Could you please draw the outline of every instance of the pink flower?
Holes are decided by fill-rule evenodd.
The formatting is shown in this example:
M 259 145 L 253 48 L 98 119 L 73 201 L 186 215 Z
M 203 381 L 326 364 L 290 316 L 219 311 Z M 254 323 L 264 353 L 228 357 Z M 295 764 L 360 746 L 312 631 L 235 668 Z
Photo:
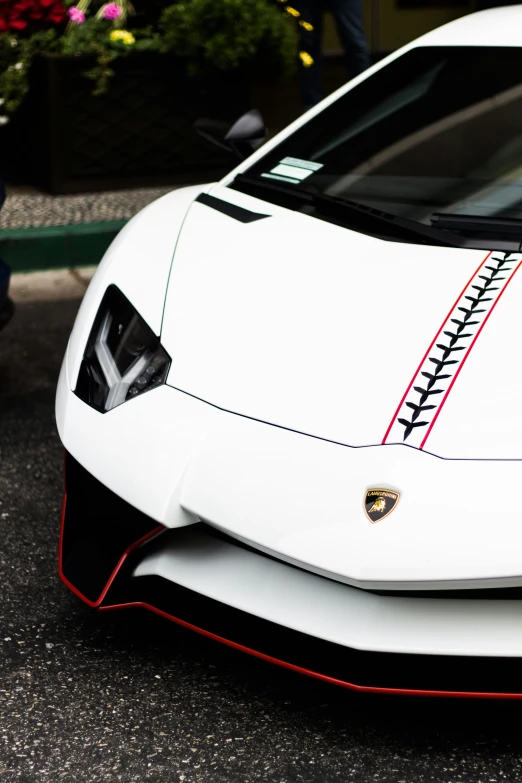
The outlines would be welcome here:
M 85 15 L 83 11 L 76 7 L 72 7 L 68 10 L 68 14 L 72 22 L 79 24 L 85 23 Z
M 111 2 L 106 5 L 103 10 L 103 18 L 107 20 L 113 20 L 117 19 L 121 16 L 122 12 L 121 7 L 114 2 Z

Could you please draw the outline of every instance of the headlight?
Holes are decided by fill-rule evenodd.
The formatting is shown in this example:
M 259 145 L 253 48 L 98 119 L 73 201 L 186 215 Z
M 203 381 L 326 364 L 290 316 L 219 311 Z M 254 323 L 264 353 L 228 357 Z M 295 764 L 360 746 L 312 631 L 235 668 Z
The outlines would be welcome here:
M 84 401 L 101 412 L 106 412 L 132 398 L 161 385 L 165 382 L 171 360 L 150 328 L 116 286 L 110 285 L 105 293 L 91 331 L 81 366 L 75 393 Z

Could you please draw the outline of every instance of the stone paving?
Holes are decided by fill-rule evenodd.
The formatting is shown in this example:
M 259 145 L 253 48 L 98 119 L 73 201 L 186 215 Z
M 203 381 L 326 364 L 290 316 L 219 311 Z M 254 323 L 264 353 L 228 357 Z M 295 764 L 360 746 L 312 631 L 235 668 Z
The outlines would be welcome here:
M 27 188 L 8 188 L 6 201 L 0 215 L 0 230 L 72 225 L 129 219 L 149 203 L 172 190 L 174 186 L 143 188 L 94 193 L 54 196 Z

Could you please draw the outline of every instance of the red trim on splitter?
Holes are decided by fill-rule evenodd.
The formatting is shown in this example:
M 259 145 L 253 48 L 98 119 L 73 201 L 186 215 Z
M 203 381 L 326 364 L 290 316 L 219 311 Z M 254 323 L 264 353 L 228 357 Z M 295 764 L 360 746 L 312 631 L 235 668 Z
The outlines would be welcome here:
M 62 566 L 63 546 L 63 536 L 67 496 L 66 491 L 64 494 L 62 508 L 59 543 L 58 564 L 58 570 L 59 576 L 62 581 L 74 594 L 91 607 L 96 608 L 101 604 L 114 581 L 118 573 L 128 556 L 136 549 L 148 540 L 159 533 L 164 528 L 161 524 L 129 546 L 124 552 L 118 561 L 99 597 L 96 601 L 92 601 L 80 592 L 67 578 L 64 574 Z
M 404 402 L 420 370 L 440 335 L 451 314 L 481 268 L 494 251 L 490 251 L 481 262 L 466 284 L 450 309 L 434 337 L 411 379 L 409 384 L 392 418 L 381 443 L 384 445 L 389 434 L 394 424 Z
M 244 653 L 294 672 L 334 685 L 357 692 L 401 696 L 451 697 L 455 698 L 486 699 L 501 699 L 518 700 L 522 699 L 522 693 L 505 693 L 427 690 L 377 687 L 359 685 L 325 675 L 276 658 L 205 630 L 188 622 L 176 617 L 145 602 L 131 602 L 99 607 L 98 611 L 107 611 L 134 608 L 143 608 L 198 634 Z
M 521 700 L 522 693 L 475 692 L 390 688 L 359 685 L 322 674 L 271 656 L 215 634 L 174 616 L 145 602 L 132 602 L 102 606 L 100 605 L 129 554 L 147 540 L 165 528 L 160 525 L 127 548 L 116 565 L 98 600 L 93 602 L 86 598 L 65 576 L 62 569 L 63 540 L 67 495 L 64 490 L 61 517 L 58 559 L 58 570 L 60 578 L 73 593 L 84 602 L 99 611 L 108 611 L 133 608 L 142 608 L 203 636 L 261 660 L 309 677 L 356 692 L 403 696 L 418 696 L 451 698 Z
M 66 495 L 64 492 L 59 545 L 59 576 L 64 583 L 77 597 L 90 606 L 100 611 L 107 611 L 132 608 L 143 608 L 198 634 L 264 661 L 312 678 L 357 692 L 391 695 L 467 698 L 500 699 L 522 700 L 522 693 L 500 693 L 407 689 L 365 686 L 334 678 L 290 663 L 245 646 L 215 634 L 174 616 L 145 602 L 132 602 L 102 606 L 100 605 L 129 554 L 140 545 L 164 528 L 160 526 L 133 544 L 125 551 L 112 573 L 99 599 L 95 602 L 89 601 L 64 575 L 62 569 L 63 532 L 66 503 Z
M 515 275 L 522 262 L 521 260 L 513 271 L 506 283 L 498 295 L 479 328 L 459 366 L 455 373 L 437 410 L 419 447 L 422 450 L 442 409 L 451 390 L 460 373 L 461 370 L 470 354 L 473 347 L 481 332 L 509 284 Z

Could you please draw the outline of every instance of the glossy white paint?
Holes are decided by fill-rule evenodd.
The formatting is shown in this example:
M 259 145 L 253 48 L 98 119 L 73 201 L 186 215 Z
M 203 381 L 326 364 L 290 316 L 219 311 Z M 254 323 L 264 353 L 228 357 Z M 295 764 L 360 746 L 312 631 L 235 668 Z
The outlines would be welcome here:
M 56 413 L 58 431 L 65 448 L 93 475 L 118 495 L 155 520 L 169 526 L 177 526 L 193 522 L 194 518 L 187 516 L 179 504 L 179 485 L 193 450 L 205 434 L 212 408 L 163 387 L 139 396 L 103 415 L 83 403 L 70 389 L 67 382 L 64 362 L 58 383 Z
M 208 189 L 210 185 L 197 185 L 173 191 L 150 204 L 133 218 L 120 232 L 107 251 L 90 284 L 77 316 L 67 350 L 67 369 L 70 385 L 74 389 L 84 350 L 96 312 L 108 286 L 114 282 L 134 305 L 155 333 L 160 333 L 165 295 L 173 254 L 185 215 L 194 198 Z
M 264 421 L 352 446 L 380 444 L 400 402 L 426 351 L 448 317 L 458 315 L 457 305 L 466 304 L 465 296 L 474 294 L 473 286 L 491 262 L 486 252 L 386 242 L 281 208 L 225 188 L 215 188 L 212 195 L 260 213 L 269 210 L 272 217 L 245 225 L 203 204 L 195 203 L 188 213 L 173 263 L 161 339 L 174 361 L 167 383 L 223 408 Z M 445 457 L 503 457 L 497 440 L 483 439 L 471 452 L 456 428 L 435 452 Z M 505 305 L 505 298 L 492 314 L 473 350 L 480 361 L 482 340 Z M 510 274 L 504 277 L 488 307 L 509 283 L 522 256 L 513 254 Z M 465 412 L 473 419 L 475 406 L 481 407 L 482 384 L 477 384 L 471 406 L 466 403 Z M 402 442 L 404 427 L 396 424 L 387 442 Z M 408 440 L 418 447 L 423 435 L 419 430 Z M 480 318 L 466 343 L 467 348 L 480 327 Z M 491 418 L 506 415 L 504 411 L 490 409 Z M 433 349 L 421 370 L 429 369 Z M 522 379 L 522 366 L 512 369 Z M 196 307 L 205 317 L 193 318 Z M 512 437 L 522 438 L 522 429 Z
M 512 495 L 504 490 L 520 481 L 521 465 L 517 462 L 478 462 L 442 460 L 415 449 L 396 446 L 351 449 L 224 414 L 208 432 L 188 466 L 180 493 L 180 504 L 188 511 L 254 546 L 330 577 L 363 587 L 429 589 L 522 584 L 522 569 L 518 547 L 520 536 L 520 515 L 512 507 Z M 401 492 L 400 502 L 390 516 L 373 526 L 363 512 L 363 500 L 368 487 L 390 488 Z
M 140 510 L 169 527 L 189 524 L 200 518 L 263 550 L 334 579 L 367 588 L 436 589 L 459 587 L 512 586 L 522 584 L 522 570 L 518 548 L 521 517 L 512 507 L 512 494 L 504 490 L 519 483 L 522 466 L 519 462 L 477 462 L 444 460 L 412 448 L 396 445 L 357 449 L 337 445 L 230 414 L 167 387 L 157 388 L 103 415 L 87 407 L 68 388 L 62 372 L 57 403 L 59 434 L 66 448 L 93 475 Z M 380 523 L 371 526 L 362 510 L 365 491 L 371 486 L 388 487 L 402 493 L 395 511 Z
M 182 527 L 201 519 L 281 559 L 279 563 L 230 545 L 200 541 L 196 528 L 180 533 L 179 545 L 142 564 L 138 573 L 155 573 L 267 619 L 361 649 L 470 655 L 521 655 L 520 602 L 427 600 L 373 596 L 351 588 L 431 589 L 522 585 L 521 529 L 522 511 L 515 500 L 522 470 L 521 365 L 513 348 L 519 330 L 522 273 L 514 273 L 461 369 L 423 450 L 399 444 L 402 432 L 390 429 L 389 446 L 380 444 L 428 348 L 487 254 L 480 252 L 383 242 L 227 189 L 230 179 L 332 100 L 334 95 L 289 127 L 216 186 L 180 189 L 150 206 L 131 221 L 110 248 L 87 293 L 70 340 L 58 386 L 56 419 L 63 444 L 86 469 L 124 499 L 167 527 Z M 107 285 L 116 284 L 160 337 L 173 362 L 167 384 L 101 415 L 83 403 L 72 393 L 90 328 Z M 409 45 L 518 45 L 522 7 L 489 11 L 459 20 Z M 370 525 L 362 509 L 364 492 L 373 485 L 398 490 L 402 495 L 396 510 L 380 524 Z M 245 225 L 193 200 L 201 191 L 271 217 Z M 398 52 L 337 92 L 342 93 L 402 53 Z M 300 565 L 303 570 L 290 569 L 284 560 Z
M 427 448 L 436 453 L 444 453 L 444 443 L 458 439 L 460 457 L 471 457 L 479 455 L 500 459 L 522 459 L 522 367 L 518 360 L 515 344 L 522 329 L 522 274 L 520 269 L 513 279 L 477 341 L 477 350 L 473 349 L 470 353 L 465 366 L 447 399 L 428 441 Z
M 522 429 L 517 427 L 518 392 L 522 383 L 522 370 L 513 366 L 505 349 L 507 333 L 517 329 L 519 321 L 518 307 L 515 303 L 520 294 L 522 282 L 519 272 L 522 262 L 522 254 L 493 253 L 488 255 L 456 301 L 455 305 L 443 322 L 409 386 L 383 442 L 388 443 L 401 442 L 405 436 L 409 445 L 427 449 L 441 455 L 465 458 L 521 458 Z M 509 365 L 509 373 L 500 387 L 501 375 L 491 373 L 495 358 L 502 357 L 503 363 Z M 473 312 L 463 331 L 457 334 L 457 325 L 462 324 L 463 312 Z M 470 375 L 468 361 L 479 367 L 479 374 Z M 412 406 L 421 404 L 420 415 L 414 420 Z M 507 393 L 512 404 L 501 404 L 501 397 Z M 480 301 L 476 298 L 479 290 L 489 292 Z M 431 389 L 428 383 L 440 371 Z M 446 404 L 454 411 L 447 417 Z M 455 408 L 455 398 L 460 399 L 460 406 Z M 507 438 L 498 437 L 502 431 Z M 444 431 L 440 422 L 445 422 Z
M 135 577 L 155 575 L 256 616 L 322 639 L 356 649 L 400 653 L 454 655 L 519 656 L 522 648 L 522 601 L 423 599 L 382 596 L 351 588 L 287 566 L 207 535 L 196 526 L 182 531 L 162 550 L 143 559 L 134 572 Z

